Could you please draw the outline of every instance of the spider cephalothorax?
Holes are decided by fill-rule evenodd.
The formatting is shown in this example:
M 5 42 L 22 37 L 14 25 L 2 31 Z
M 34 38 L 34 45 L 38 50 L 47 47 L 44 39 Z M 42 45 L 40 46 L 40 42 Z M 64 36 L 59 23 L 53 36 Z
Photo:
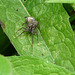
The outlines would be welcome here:
M 25 17 L 26 19 L 27 24 L 26 25 L 28 32 L 31 32 L 32 34 L 36 31 L 33 30 L 37 27 L 39 26 L 37 26 L 39 22 L 36 21 L 35 18 L 31 17 Z M 24 22 L 23 24 L 25 24 Z
M 22 29 L 24 29 L 24 31 L 19 35 L 17 37 L 24 33 L 24 32 L 28 32 L 26 33 L 30 32 L 32 35 L 32 46 L 33 44 L 33 40 L 35 32 L 37 35 L 37 41 L 38 39 L 38 34 L 35 30 L 36 27 L 38 27 L 39 22 L 36 21 L 34 17 L 24 17 L 26 18 L 26 22 L 27 23 L 23 23 L 23 26 L 25 24 L 26 25 L 26 29 L 25 27 L 20 28 L 17 32 Z

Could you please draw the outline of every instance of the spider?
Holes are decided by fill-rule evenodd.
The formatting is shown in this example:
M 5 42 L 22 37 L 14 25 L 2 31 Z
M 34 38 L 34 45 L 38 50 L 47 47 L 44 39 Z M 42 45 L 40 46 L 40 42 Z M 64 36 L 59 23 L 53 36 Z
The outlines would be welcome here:
M 24 29 L 24 30 L 21 34 L 20 33 L 17 37 L 21 35 L 25 32 L 33 34 L 32 35 L 32 46 L 33 44 L 33 40 L 35 32 L 37 34 L 37 42 L 38 40 L 38 35 L 37 31 L 35 31 L 35 28 L 38 27 L 39 28 L 38 24 L 40 23 L 36 21 L 34 17 L 25 17 L 26 19 L 26 23 L 23 23 L 22 26 L 25 24 L 26 25 L 26 29 L 25 27 L 20 28 L 17 32 L 16 30 L 16 34 L 19 30 Z

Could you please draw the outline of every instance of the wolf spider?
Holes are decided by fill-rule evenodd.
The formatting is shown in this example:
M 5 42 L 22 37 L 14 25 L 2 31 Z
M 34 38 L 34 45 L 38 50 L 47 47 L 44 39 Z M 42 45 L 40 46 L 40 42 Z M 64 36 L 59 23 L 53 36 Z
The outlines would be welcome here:
M 32 46 L 33 44 L 33 40 L 35 32 L 37 34 L 37 42 L 38 40 L 38 35 L 37 31 L 35 31 L 35 28 L 38 27 L 39 28 L 38 24 L 40 23 L 36 21 L 34 17 L 25 17 L 26 19 L 26 23 L 23 23 L 22 26 L 25 24 L 26 25 L 26 29 L 25 27 L 20 28 L 16 33 L 20 30 L 23 29 L 25 30 L 20 34 L 17 36 L 17 37 L 21 35 L 25 32 L 27 32 L 28 34 L 28 32 L 32 34 Z

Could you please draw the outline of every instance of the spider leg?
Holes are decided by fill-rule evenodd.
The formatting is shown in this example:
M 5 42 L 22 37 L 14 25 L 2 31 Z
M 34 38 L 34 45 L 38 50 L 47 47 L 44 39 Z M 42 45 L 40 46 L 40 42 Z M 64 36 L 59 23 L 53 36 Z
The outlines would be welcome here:
M 38 33 L 36 31 L 32 31 L 32 46 L 33 44 L 34 35 L 36 32 L 37 36 L 37 42 L 38 40 Z
M 15 38 L 19 37 L 21 35 L 25 32 L 27 31 L 24 31 L 16 37 Z
M 37 25 L 37 27 L 40 31 L 40 26 Z M 38 25 L 40 22 L 39 20 Z
M 28 25 L 26 23 L 23 23 L 22 26 L 25 24 L 26 27 L 28 27 Z
M 25 24 L 27 23 L 23 23 L 22 26 Z
M 37 27 L 40 31 L 40 26 L 38 26 Z
M 27 23 L 23 23 L 22 26 L 25 24 Z
M 18 30 L 17 30 L 15 34 L 19 31 L 19 30 L 24 29 L 26 30 L 27 29 L 23 27 L 21 28 Z

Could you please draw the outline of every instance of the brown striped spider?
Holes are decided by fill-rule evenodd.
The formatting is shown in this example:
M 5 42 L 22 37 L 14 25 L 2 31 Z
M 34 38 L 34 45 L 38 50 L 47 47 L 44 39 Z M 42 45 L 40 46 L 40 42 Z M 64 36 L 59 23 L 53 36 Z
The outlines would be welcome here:
M 38 27 L 39 28 L 38 24 L 40 23 L 36 21 L 34 17 L 25 17 L 26 19 L 26 23 L 23 23 L 22 26 L 25 24 L 26 25 L 26 29 L 25 27 L 20 28 L 16 33 L 20 30 L 23 29 L 25 30 L 20 34 L 17 36 L 17 37 L 21 35 L 25 32 L 33 34 L 32 35 L 32 44 L 33 46 L 33 41 L 34 35 L 36 32 L 37 38 L 37 42 L 38 40 L 38 35 L 37 31 L 35 31 L 35 28 Z

